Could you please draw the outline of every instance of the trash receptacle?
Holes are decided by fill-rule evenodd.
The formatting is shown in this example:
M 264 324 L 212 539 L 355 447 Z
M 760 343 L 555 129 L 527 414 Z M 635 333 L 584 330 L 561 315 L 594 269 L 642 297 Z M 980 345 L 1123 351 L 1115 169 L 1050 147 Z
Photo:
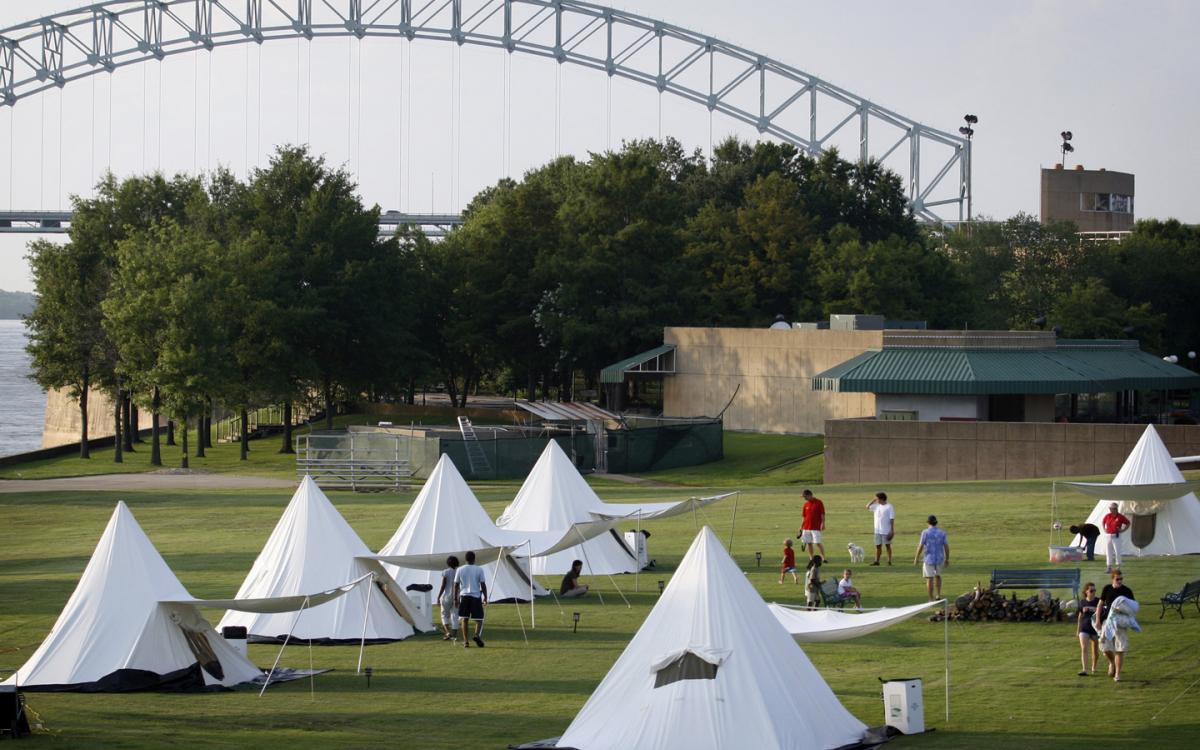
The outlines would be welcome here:
M 247 641 L 248 635 L 247 628 L 243 626 L 226 626 L 222 628 L 222 635 L 232 648 L 245 657 L 248 655 Z
M 923 713 L 923 697 L 922 680 L 918 678 L 897 678 L 883 681 L 883 696 L 885 708 L 885 724 L 895 728 L 906 735 L 923 733 L 925 731 Z
M 406 588 L 406 593 L 423 615 L 432 618 L 431 603 L 431 598 L 432 584 L 409 584 Z

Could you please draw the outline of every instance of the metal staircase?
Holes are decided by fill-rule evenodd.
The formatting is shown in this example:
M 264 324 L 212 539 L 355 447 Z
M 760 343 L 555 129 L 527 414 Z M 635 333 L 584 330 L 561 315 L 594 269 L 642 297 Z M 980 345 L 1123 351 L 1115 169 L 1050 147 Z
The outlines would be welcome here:
M 469 418 L 460 415 L 457 419 L 460 432 L 463 438 L 469 466 L 473 476 L 477 478 L 490 472 L 490 468 L 487 459 Z

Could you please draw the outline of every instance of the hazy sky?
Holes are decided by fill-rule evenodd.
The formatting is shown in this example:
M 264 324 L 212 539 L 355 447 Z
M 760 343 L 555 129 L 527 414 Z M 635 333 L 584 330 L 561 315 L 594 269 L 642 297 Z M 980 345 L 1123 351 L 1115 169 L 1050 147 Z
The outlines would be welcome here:
M 262 164 L 276 144 L 302 142 L 356 174 L 366 202 L 416 212 L 460 210 L 475 192 L 507 173 L 514 176 L 563 152 L 582 156 L 630 138 L 660 135 L 659 98 L 654 89 L 615 79 L 610 88 L 603 74 L 537 58 L 466 46 L 369 38 L 274 42 L 179 56 L 86 79 L 0 109 L 0 208 L 66 208 L 72 193 L 86 194 L 105 167 L 121 175 L 159 168 L 166 172 L 202 170 L 222 163 L 238 171 Z M 977 114 L 974 173 L 975 214 L 999 217 L 1038 210 L 1038 169 L 1058 161 L 1058 132 L 1072 129 L 1076 151 L 1070 162 L 1137 174 L 1136 216 L 1200 221 L 1195 187 L 1200 151 L 1190 144 L 1200 108 L 1192 78 L 1200 68 L 1200 49 L 1193 40 L 1200 23 L 1200 3 L 1187 0 L 1142 2 L 1023 0 L 1002 2 L 784 1 L 647 0 L 614 4 L 621 8 L 701 32 L 781 60 L 922 123 L 954 132 L 966 112 Z M 663 96 L 660 131 L 702 151 L 709 147 L 709 115 L 703 107 Z M 33 289 L 23 257 L 28 236 L 2 235 L 0 239 L 0 289 Z M 0 28 L 86 3 L 82 0 L 42 0 L 35 2 L 0 2 Z M 716 115 L 712 135 L 757 138 L 756 130 Z M 505 68 L 511 80 L 510 115 L 505 116 Z

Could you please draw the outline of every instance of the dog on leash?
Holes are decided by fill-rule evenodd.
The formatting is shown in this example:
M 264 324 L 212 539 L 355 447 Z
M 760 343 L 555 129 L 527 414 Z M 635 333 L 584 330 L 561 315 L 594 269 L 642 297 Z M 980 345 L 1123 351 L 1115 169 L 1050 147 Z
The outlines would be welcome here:
M 860 546 L 850 541 L 847 546 L 852 563 L 860 563 L 864 561 L 864 549 Z

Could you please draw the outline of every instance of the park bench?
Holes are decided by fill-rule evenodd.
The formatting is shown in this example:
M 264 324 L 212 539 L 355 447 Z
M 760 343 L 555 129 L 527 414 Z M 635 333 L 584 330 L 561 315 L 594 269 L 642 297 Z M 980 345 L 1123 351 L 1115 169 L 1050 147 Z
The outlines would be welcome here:
M 844 596 L 839 594 L 837 581 L 833 580 L 828 580 L 823 582 L 820 588 L 821 597 L 823 605 L 827 608 L 836 607 L 841 610 L 847 602 L 854 602 L 853 596 Z
M 1189 601 L 1196 605 L 1198 612 L 1200 612 L 1200 580 L 1195 580 L 1185 584 L 1180 591 L 1168 593 L 1161 598 L 1162 610 L 1160 620 L 1164 616 L 1168 606 L 1173 607 L 1183 618 L 1182 609 L 1183 605 Z
M 1081 572 L 1079 568 L 1073 569 L 996 569 L 992 571 L 991 585 L 992 589 L 1071 589 L 1074 597 L 1078 599 L 1081 577 Z

